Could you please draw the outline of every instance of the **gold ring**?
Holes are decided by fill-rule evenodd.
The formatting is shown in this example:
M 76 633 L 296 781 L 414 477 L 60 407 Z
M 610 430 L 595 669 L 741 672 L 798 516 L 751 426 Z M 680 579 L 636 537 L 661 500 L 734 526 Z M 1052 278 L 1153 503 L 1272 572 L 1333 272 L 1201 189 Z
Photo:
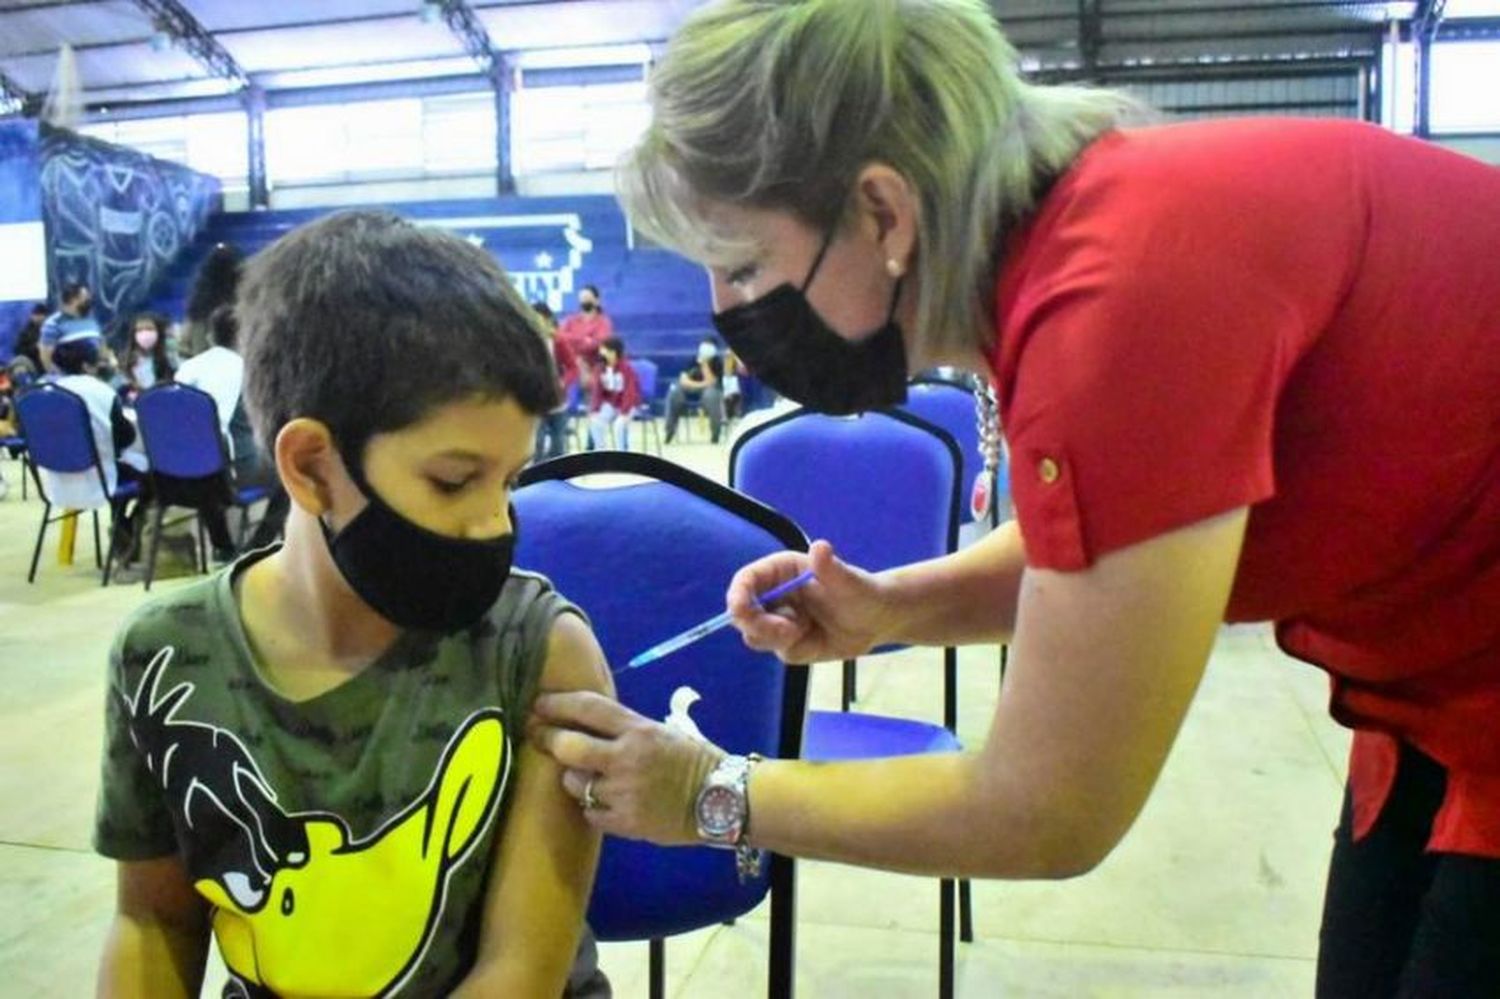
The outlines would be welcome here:
M 589 778 L 585 785 L 581 801 L 581 806 L 584 811 L 592 811 L 600 808 L 601 804 L 595 795 L 594 788 L 595 781 L 599 778 L 596 774 Z

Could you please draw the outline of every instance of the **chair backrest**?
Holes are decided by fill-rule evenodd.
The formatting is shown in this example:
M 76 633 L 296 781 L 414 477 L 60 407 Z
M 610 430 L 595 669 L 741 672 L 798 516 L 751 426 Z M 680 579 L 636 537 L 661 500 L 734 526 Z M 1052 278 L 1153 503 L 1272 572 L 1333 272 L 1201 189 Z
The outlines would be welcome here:
M 656 402 L 656 395 L 658 383 L 659 368 L 655 362 L 645 358 L 631 358 L 630 362 L 636 371 L 639 382 L 642 403 L 647 406 L 654 406 Z
M 154 387 L 138 396 L 135 408 L 138 422 L 152 473 L 180 479 L 201 479 L 227 471 L 227 452 L 221 431 L 216 405 L 212 396 L 196 387 L 167 382 Z
M 983 471 L 983 457 L 979 449 L 979 436 L 974 393 L 967 387 L 954 382 L 933 380 L 916 380 L 909 386 L 907 399 L 901 408 L 947 431 L 958 445 L 962 462 L 960 515 L 965 523 L 973 520 L 971 504 L 967 502 L 968 492 Z
M 694 473 L 648 454 L 592 451 L 551 460 L 527 469 L 513 498 L 518 528 L 517 566 L 545 574 L 563 595 L 583 608 L 610 663 L 617 670 L 642 650 L 723 611 L 727 581 L 741 566 L 773 552 L 807 549 L 805 537 L 785 517 Z M 732 629 L 725 629 L 668 657 L 614 677 L 620 701 L 643 715 L 663 721 L 677 705 L 707 738 L 731 752 L 786 757 L 799 756 L 806 705 L 806 669 L 783 666 L 774 656 L 749 650 Z M 750 911 L 765 896 L 769 874 L 741 885 L 732 852 L 707 848 L 667 848 L 607 837 L 588 917 L 591 928 L 603 940 L 654 939 L 716 924 Z M 604 472 L 644 477 L 594 488 L 571 480 Z
M 791 518 L 812 539 L 827 538 L 841 557 L 872 572 L 956 551 L 962 461 L 955 440 L 943 429 L 896 408 L 850 417 L 831 417 L 799 408 L 747 430 L 735 443 L 730 454 L 730 485 Z
M 36 467 L 57 473 L 78 473 L 100 468 L 100 461 L 87 405 L 82 397 L 53 383 L 43 382 L 23 391 L 15 403 L 22 436 L 26 442 L 31 461 Z

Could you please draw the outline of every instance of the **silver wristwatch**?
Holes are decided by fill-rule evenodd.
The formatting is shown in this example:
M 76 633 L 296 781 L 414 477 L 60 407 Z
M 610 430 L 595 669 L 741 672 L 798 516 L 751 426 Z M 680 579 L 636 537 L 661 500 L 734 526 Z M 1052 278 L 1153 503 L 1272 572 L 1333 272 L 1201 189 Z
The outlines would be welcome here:
M 706 844 L 735 850 L 739 877 L 742 882 L 760 876 L 764 852 L 749 846 L 744 840 L 749 826 L 748 782 L 751 770 L 762 758 L 753 753 L 749 756 L 728 755 L 721 759 L 713 771 L 709 773 L 697 795 L 694 809 L 698 836 Z

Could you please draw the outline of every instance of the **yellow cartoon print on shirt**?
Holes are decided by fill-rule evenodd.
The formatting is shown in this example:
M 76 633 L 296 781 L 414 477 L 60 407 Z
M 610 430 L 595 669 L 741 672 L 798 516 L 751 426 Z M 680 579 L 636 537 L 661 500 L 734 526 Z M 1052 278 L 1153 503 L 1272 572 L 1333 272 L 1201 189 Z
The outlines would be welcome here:
M 159 699 L 156 688 L 172 653 L 167 648 L 152 661 L 129 705 L 131 736 L 191 833 L 184 857 L 197 890 L 214 906 L 213 929 L 226 965 L 242 982 L 284 996 L 384 996 L 394 993 L 420 961 L 442 910 L 448 873 L 466 858 L 493 816 L 508 769 L 500 711 L 488 708 L 471 714 L 455 731 L 425 792 L 366 838 L 354 840 L 341 817 L 327 813 L 285 813 L 244 746 L 226 729 L 172 718 L 195 687 L 184 681 Z

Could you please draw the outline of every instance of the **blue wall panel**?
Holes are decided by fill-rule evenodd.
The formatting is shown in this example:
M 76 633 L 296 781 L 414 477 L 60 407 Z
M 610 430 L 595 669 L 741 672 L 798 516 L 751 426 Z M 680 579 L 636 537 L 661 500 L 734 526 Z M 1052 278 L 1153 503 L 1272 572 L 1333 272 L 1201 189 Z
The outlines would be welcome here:
M 106 329 L 117 315 L 130 313 L 145 303 L 151 289 L 222 204 L 219 180 L 165 161 L 63 130 L 43 126 L 41 134 L 41 187 L 53 297 L 64 284 L 83 280 L 93 289 L 96 315 Z

